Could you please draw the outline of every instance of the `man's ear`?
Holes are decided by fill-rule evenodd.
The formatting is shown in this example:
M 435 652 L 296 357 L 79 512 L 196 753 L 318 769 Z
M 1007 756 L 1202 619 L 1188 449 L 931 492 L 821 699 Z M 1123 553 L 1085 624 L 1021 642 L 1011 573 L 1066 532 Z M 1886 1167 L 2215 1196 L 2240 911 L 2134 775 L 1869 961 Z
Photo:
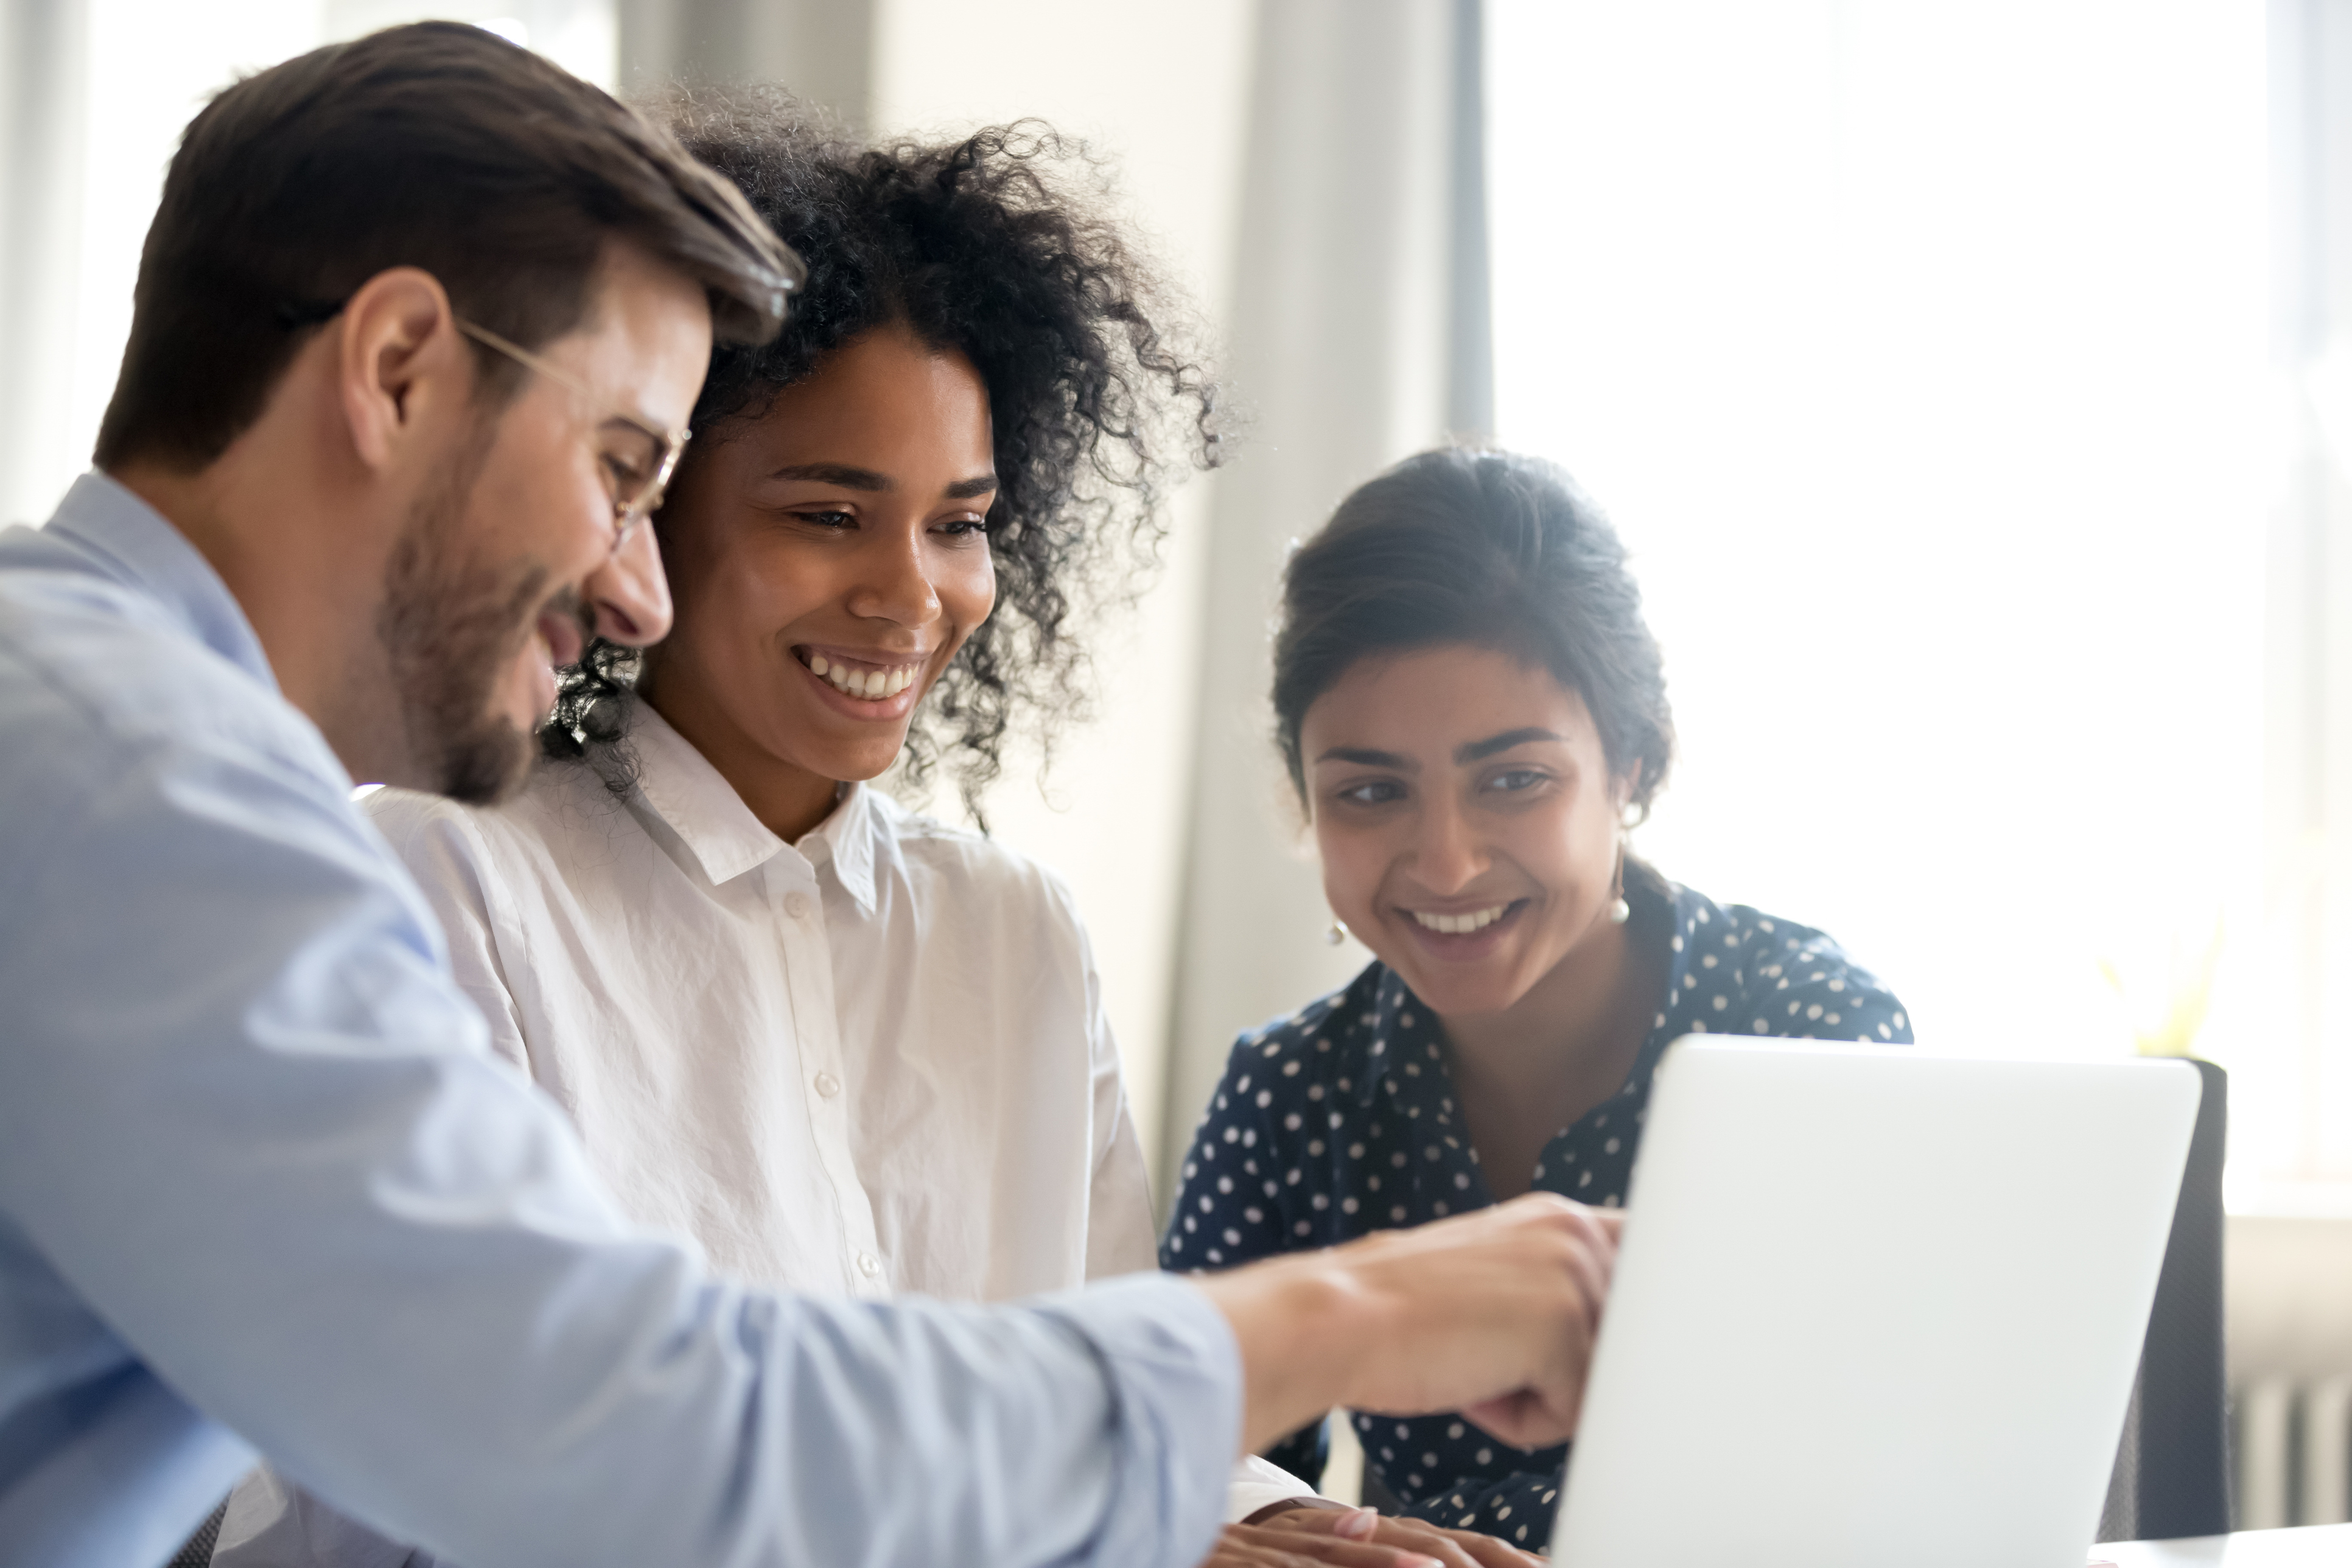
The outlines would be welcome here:
M 375 274 L 350 296 L 339 319 L 341 353 L 337 367 L 341 404 L 357 457 L 371 470 L 390 467 L 431 413 L 471 397 L 472 364 L 444 289 L 428 271 L 404 266 Z

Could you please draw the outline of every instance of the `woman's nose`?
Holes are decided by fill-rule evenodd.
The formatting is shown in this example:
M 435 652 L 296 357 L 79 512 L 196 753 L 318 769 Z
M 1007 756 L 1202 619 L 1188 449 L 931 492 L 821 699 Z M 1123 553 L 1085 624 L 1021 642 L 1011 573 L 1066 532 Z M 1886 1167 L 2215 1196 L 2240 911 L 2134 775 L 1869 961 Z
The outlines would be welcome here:
M 1430 892 L 1443 896 L 1461 890 L 1484 871 L 1486 859 L 1462 812 L 1449 802 L 1433 801 L 1420 814 L 1413 849 L 1415 876 Z
M 908 627 L 926 626 L 938 617 L 941 607 L 925 553 L 923 530 L 915 526 L 904 531 L 877 530 L 870 546 L 860 552 L 858 583 L 848 597 L 847 606 L 854 616 L 889 621 Z
M 597 635 L 629 647 L 646 647 L 660 640 L 671 627 L 672 599 L 652 527 L 640 525 L 608 560 L 583 584 L 582 596 L 593 612 Z

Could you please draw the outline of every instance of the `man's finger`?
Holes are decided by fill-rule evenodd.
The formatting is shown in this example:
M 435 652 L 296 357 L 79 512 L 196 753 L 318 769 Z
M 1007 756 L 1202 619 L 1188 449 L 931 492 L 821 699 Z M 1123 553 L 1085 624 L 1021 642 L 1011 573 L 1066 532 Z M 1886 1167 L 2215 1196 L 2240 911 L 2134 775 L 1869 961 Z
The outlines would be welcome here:
M 1512 1446 L 1529 1448 L 1549 1447 L 1574 1436 L 1583 1392 L 1583 1379 L 1579 1375 L 1572 1388 L 1564 1390 L 1527 1389 L 1463 1408 L 1461 1414 L 1479 1427 Z
M 1605 1261 L 1591 1245 L 1572 1245 L 1568 1252 L 1567 1268 L 1581 1297 L 1584 1328 L 1588 1338 L 1597 1331 L 1601 1310 L 1608 1293 L 1609 1273 Z

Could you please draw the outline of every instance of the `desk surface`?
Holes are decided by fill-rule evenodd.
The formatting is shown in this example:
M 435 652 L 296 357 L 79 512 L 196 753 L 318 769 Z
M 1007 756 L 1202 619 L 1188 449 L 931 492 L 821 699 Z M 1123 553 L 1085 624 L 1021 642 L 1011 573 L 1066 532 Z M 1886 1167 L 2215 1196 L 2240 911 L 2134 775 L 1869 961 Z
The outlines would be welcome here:
M 2231 1535 L 2161 1542 L 2117 1542 L 2093 1548 L 2092 1562 L 2110 1562 L 2117 1568 L 2317 1568 L 2324 1563 L 2335 1568 L 2352 1563 L 2352 1524 L 2239 1532 Z

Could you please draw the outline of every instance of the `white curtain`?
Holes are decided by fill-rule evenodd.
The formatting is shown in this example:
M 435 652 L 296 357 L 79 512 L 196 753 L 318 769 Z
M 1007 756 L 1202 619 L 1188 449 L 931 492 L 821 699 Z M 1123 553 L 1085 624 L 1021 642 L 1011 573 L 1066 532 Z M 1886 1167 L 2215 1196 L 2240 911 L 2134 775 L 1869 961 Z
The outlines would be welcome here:
M 80 465 L 70 454 L 83 433 L 74 427 L 69 395 L 80 294 L 75 275 L 86 184 L 88 5 L 76 1 L 10 0 L 0 13 L 0 525 L 43 520 Z
M 1455 433 L 1475 434 L 1486 410 L 1483 251 L 1476 151 L 1476 8 L 1439 0 L 1267 0 L 1258 7 L 1244 198 L 1229 315 L 1231 385 L 1255 416 L 1234 466 L 1219 478 L 1213 505 L 1184 895 L 1162 1161 L 1172 1171 L 1236 1035 L 1340 984 L 1370 958 L 1360 945 L 1326 943 L 1330 920 L 1297 806 L 1271 745 L 1269 627 L 1289 546 L 1314 531 L 1349 489 L 1395 461 Z

